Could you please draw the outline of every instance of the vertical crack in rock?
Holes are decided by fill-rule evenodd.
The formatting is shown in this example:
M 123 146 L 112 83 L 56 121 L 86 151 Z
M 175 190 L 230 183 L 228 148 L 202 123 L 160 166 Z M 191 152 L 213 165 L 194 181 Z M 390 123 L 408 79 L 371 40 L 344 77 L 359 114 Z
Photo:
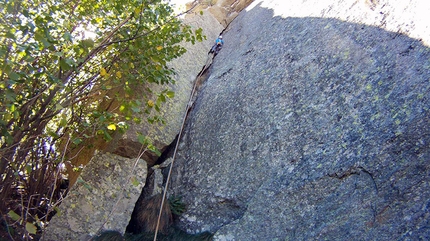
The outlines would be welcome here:
M 178 134 L 173 142 L 168 145 L 154 164 L 155 165 L 148 165 L 148 174 L 143 187 L 140 195 L 134 206 L 133 211 L 131 215 L 130 221 L 126 229 L 127 232 L 137 234 L 142 232 L 142 228 L 141 221 L 139 217 L 141 212 L 143 212 L 148 199 L 162 192 L 164 184 L 166 177 L 162 173 L 161 168 L 165 169 L 167 166 L 170 158 L 172 157 L 175 146 L 178 139 Z

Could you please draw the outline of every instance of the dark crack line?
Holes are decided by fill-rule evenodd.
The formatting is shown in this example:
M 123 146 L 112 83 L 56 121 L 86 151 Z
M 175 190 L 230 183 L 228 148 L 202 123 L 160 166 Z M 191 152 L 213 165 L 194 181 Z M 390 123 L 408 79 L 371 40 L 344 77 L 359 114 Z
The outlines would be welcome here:
M 330 177 L 335 178 L 341 180 L 342 180 L 349 177 L 353 175 L 360 175 L 360 173 L 364 173 L 368 175 L 371 179 L 375 189 L 377 196 L 379 193 L 379 191 L 376 183 L 372 173 L 367 170 L 364 167 L 360 166 L 356 166 L 358 167 L 352 166 L 354 167 L 351 167 L 347 170 L 342 172 L 342 173 L 335 172 L 327 175 Z

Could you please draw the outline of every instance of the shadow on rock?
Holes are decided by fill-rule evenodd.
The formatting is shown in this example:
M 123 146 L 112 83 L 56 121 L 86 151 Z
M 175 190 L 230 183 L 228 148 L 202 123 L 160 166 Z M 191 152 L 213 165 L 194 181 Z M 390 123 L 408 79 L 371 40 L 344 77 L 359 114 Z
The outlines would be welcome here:
M 429 219 L 430 211 L 430 90 L 430 51 L 422 42 L 399 33 L 386 31 L 377 27 L 331 19 L 313 17 L 295 18 L 274 17 L 272 10 L 257 6 L 237 17 L 224 37 L 226 44 L 213 63 L 211 75 L 202 87 L 189 118 L 185 137 L 175 165 L 171 188 L 172 192 L 182 197 L 189 208 L 178 224 L 182 229 L 195 231 L 204 229 L 213 232 L 218 239 L 233 237 L 237 240 L 266 240 L 278 239 L 304 240 L 319 239 L 342 240 L 345 236 L 360 237 L 365 240 L 426 239 L 430 237 Z

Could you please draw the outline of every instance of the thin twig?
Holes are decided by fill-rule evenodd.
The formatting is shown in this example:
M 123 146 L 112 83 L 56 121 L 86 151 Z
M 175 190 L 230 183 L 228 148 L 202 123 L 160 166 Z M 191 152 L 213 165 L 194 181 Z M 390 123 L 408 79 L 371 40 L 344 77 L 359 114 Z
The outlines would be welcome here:
M 49 214 L 55 206 L 53 204 L 52 206 L 52 202 L 54 195 L 56 187 L 56 185 L 59 173 L 60 173 L 60 169 L 58 168 L 63 162 L 64 164 L 65 157 L 69 143 L 70 143 L 70 135 L 69 138 L 68 138 L 65 146 L 64 149 L 60 163 L 58 163 L 56 172 L 54 176 L 54 183 L 53 187 L 49 201 L 51 204 L 49 208 L 48 209 L 48 210 L 45 221 L 46 223 L 48 220 Z
M 3 213 L 1 213 L 6 227 L 7 233 L 8 231 L 9 238 L 13 241 L 15 241 L 11 233 L 10 234 L 10 229 L 8 224 L 6 220 L 6 217 L 5 219 Z

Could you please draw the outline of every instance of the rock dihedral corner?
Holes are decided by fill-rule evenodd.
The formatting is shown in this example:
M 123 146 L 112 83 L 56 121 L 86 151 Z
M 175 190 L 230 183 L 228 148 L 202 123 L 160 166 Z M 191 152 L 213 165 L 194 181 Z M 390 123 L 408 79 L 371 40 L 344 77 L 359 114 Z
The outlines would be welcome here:
M 146 182 L 147 166 L 152 166 L 158 158 L 154 155 L 145 155 L 138 161 L 133 174 L 132 171 L 141 147 L 137 133 L 141 133 L 152 139 L 155 146 L 160 150 L 165 150 L 175 138 L 179 131 L 182 118 L 188 102 L 195 78 L 205 63 L 208 51 L 216 38 L 223 28 L 221 24 L 206 10 L 203 15 L 193 14 L 183 20 L 194 28 L 202 28 L 207 39 L 194 45 L 187 43 L 182 44 L 188 51 L 182 56 L 168 64 L 176 70 L 175 84 L 164 88 L 171 88 L 175 93 L 175 97 L 164 105 L 160 114 L 166 121 L 167 125 L 137 125 L 133 124 L 125 135 L 109 144 L 108 151 L 111 153 L 98 153 L 84 168 L 77 182 L 72 188 L 60 207 L 61 215 L 54 216 L 43 236 L 42 240 L 50 241 L 63 240 L 85 240 L 96 233 L 100 228 L 115 230 L 124 233 L 128 224 L 135 204 L 141 194 L 143 186 Z M 157 86 L 152 87 L 155 92 L 164 90 Z
M 148 137 L 152 140 L 155 147 L 162 151 L 171 143 L 173 142 L 180 130 L 182 119 L 188 103 L 195 79 L 207 59 L 207 54 L 217 36 L 223 29 L 222 25 L 207 10 L 203 10 L 203 15 L 195 13 L 188 14 L 183 20 L 185 24 L 189 24 L 193 29 L 201 28 L 206 38 L 201 42 L 196 42 L 195 44 L 187 43 L 182 43 L 182 46 L 187 49 L 187 52 L 179 58 L 168 63 L 169 67 L 174 68 L 176 72 L 175 78 L 175 83 L 168 86 L 152 86 L 153 92 L 161 91 L 165 89 L 169 89 L 175 92 L 174 98 L 168 100 L 163 105 L 159 114 L 164 120 L 166 124 L 157 123 L 151 124 L 131 124 L 130 128 L 127 132 L 121 139 L 117 141 L 113 153 L 127 157 L 133 157 L 138 156 L 141 146 L 138 141 L 138 132 Z M 151 165 L 155 163 L 157 156 L 145 155 L 144 159 Z

